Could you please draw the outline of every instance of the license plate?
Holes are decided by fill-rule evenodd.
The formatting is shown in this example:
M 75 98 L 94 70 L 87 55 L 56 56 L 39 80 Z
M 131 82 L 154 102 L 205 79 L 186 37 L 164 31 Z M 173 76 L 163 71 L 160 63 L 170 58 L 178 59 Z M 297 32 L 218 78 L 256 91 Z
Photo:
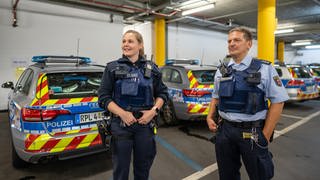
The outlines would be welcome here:
M 103 112 L 96 112 L 94 113 L 88 113 L 80 114 L 76 115 L 76 124 L 79 124 L 92 122 L 99 121 L 103 120 L 104 115 Z
M 313 86 L 307 86 L 306 90 L 308 91 L 306 92 L 312 92 L 313 90 Z

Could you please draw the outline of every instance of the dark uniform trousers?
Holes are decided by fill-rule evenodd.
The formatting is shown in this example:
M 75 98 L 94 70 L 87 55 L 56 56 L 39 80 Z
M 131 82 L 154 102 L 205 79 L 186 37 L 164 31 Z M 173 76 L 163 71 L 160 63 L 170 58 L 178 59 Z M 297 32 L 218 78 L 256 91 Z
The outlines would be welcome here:
M 133 150 L 134 180 L 148 180 L 149 174 L 150 169 L 156 154 L 156 144 L 154 139 L 154 135 L 149 125 L 141 125 L 137 123 L 127 127 L 122 127 L 120 124 L 121 121 L 119 117 L 112 118 L 111 130 L 112 134 L 115 138 L 113 140 L 112 154 L 113 166 L 113 180 L 128 180 L 131 158 L 132 149 Z
M 255 128 L 257 135 L 257 142 L 250 138 L 243 138 L 243 132 L 248 133 L 252 133 L 252 128 L 237 127 L 232 124 L 225 122 L 224 121 L 220 127 L 219 125 L 218 131 L 216 135 L 216 155 L 219 172 L 220 180 L 240 180 L 241 176 L 239 171 L 241 166 L 240 156 L 241 156 L 250 179 L 251 180 L 264 180 L 271 179 L 274 174 L 274 168 L 272 160 L 272 154 L 268 150 L 268 143 L 262 132 L 262 127 Z

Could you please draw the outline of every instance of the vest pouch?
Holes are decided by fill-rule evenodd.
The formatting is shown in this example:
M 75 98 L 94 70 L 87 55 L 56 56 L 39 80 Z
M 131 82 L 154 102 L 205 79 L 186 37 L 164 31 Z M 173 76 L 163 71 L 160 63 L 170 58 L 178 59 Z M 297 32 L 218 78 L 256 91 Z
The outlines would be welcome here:
M 248 100 L 247 104 L 246 111 L 248 114 L 254 114 L 260 110 L 258 106 L 259 106 L 259 98 L 257 93 L 255 92 L 248 92 L 248 96 L 247 100 Z
M 220 80 L 219 88 L 219 92 L 218 93 L 220 97 L 231 97 L 233 95 L 235 83 L 235 80 L 233 76 L 229 77 L 222 77 Z
M 138 82 L 136 81 L 124 80 L 123 82 L 122 80 L 121 87 L 121 95 L 125 95 L 136 96 L 138 95 Z

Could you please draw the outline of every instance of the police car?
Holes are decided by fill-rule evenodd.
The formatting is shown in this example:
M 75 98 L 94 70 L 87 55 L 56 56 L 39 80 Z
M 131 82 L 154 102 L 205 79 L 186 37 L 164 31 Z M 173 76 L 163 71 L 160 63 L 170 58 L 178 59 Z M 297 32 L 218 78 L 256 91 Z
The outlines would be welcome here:
M 316 98 L 319 96 L 318 93 L 317 85 L 315 80 L 304 66 L 298 65 L 275 65 L 275 69 L 276 69 L 283 84 L 286 89 L 289 96 L 289 102 L 297 102 Z
M 214 76 L 217 69 L 215 66 L 199 65 L 199 60 L 184 60 L 170 59 L 166 61 L 166 65 L 160 68 L 162 74 L 162 78 L 163 82 L 167 85 L 168 89 L 169 96 L 169 100 L 166 104 L 162 109 L 161 115 L 164 122 L 169 125 L 176 124 L 180 120 L 204 120 L 208 112 L 213 90 Z
M 315 64 L 310 64 L 305 67 L 310 71 L 310 72 L 317 84 L 319 93 L 320 93 L 320 64 L 314 63 Z
M 45 162 L 51 159 L 66 159 L 104 151 L 101 139 L 98 133 L 96 122 L 103 119 L 103 109 L 99 108 L 97 101 L 97 91 L 100 85 L 104 67 L 90 64 L 90 59 L 85 57 L 61 56 L 36 56 L 31 59 L 35 63 L 27 68 L 20 77 L 15 86 L 10 82 L 2 83 L 2 88 L 11 88 L 8 98 L 8 104 L 12 143 L 12 162 L 14 167 L 18 168 L 23 167 L 31 163 Z

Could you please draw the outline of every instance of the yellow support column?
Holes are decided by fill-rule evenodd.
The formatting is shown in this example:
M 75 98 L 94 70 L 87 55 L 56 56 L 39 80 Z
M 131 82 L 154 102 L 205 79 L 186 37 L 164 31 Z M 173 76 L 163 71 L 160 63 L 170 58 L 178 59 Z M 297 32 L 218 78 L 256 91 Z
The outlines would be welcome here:
M 257 30 L 258 36 L 258 58 L 261 59 L 267 60 L 273 63 L 274 63 L 275 54 L 275 39 L 274 32 L 276 28 L 276 27 L 275 8 L 276 10 L 275 4 L 276 0 L 258 0 L 258 23 L 257 27 L 258 31 Z
M 165 64 L 166 52 L 166 26 L 165 19 L 160 19 L 156 18 L 154 22 L 154 28 L 155 34 L 154 32 L 155 38 L 154 37 L 155 42 L 154 51 L 155 57 L 155 61 L 158 66 L 162 66 Z
M 283 40 L 280 40 L 278 43 L 277 48 L 278 46 L 277 51 L 277 59 L 279 60 L 279 64 L 283 64 L 284 62 L 284 53 L 285 45 Z

